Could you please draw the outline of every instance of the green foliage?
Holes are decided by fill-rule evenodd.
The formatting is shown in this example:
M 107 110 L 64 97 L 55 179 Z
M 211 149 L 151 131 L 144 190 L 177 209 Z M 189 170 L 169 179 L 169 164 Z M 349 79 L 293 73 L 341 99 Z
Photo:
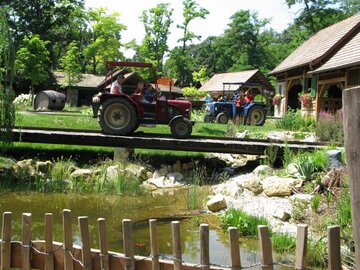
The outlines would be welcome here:
M 206 168 L 204 167 L 196 167 L 192 170 L 191 170 L 188 176 L 190 184 L 190 185 L 187 191 L 186 201 L 187 207 L 190 210 L 194 210 L 199 208 L 200 207 L 199 196 L 199 187 L 203 182 L 205 178 L 206 174 Z
M 269 145 L 265 150 L 265 153 L 264 164 L 269 166 L 273 167 L 277 159 L 278 151 L 278 147 L 273 145 Z
M 322 196 L 318 194 L 314 196 L 311 200 L 311 209 L 315 212 L 316 212 L 320 204 L 322 199 L 321 197 Z
M 326 154 L 326 150 L 317 150 L 313 152 L 312 152 L 309 154 L 313 163 L 315 171 L 321 172 L 322 171 L 326 171 L 328 167 L 329 162 L 328 158 Z
M 75 41 L 69 44 L 66 54 L 60 59 L 61 66 L 64 71 L 65 71 L 66 75 L 65 79 L 66 83 L 65 86 L 69 87 L 70 88 L 74 85 L 81 80 L 82 75 L 80 61 L 80 53 L 76 42 Z
M 283 159 L 283 165 L 286 169 L 288 165 L 293 162 L 294 154 L 293 152 L 289 147 L 287 142 L 285 142 L 285 145 Z
M 272 244 L 274 250 L 280 253 L 284 253 L 288 254 L 293 252 L 296 248 L 296 241 L 295 237 L 285 233 L 275 233 L 271 236 Z
M 275 124 L 276 128 L 287 130 L 298 131 L 313 131 L 315 126 L 315 120 L 311 117 L 302 117 L 300 111 L 297 112 L 293 110 L 289 109 L 282 118 L 278 120 Z
M 199 99 L 205 97 L 207 95 L 207 91 L 200 90 L 195 87 L 186 87 L 182 89 L 183 93 L 184 96 L 189 97 L 194 97 L 195 99 Z
M 324 112 L 320 112 L 319 114 L 319 118 L 316 124 L 316 128 L 315 132 L 317 137 L 322 141 L 326 141 L 332 143 L 344 143 L 344 131 L 342 118 L 342 114 L 341 112 L 337 112 L 337 114 L 333 114 Z
M 294 221 L 300 222 L 304 222 L 307 218 L 307 214 L 308 206 L 307 202 L 300 200 L 295 200 L 293 203 L 293 207 L 292 209 L 291 216 Z
M 194 71 L 192 74 L 194 83 L 195 82 L 205 82 L 209 80 L 209 77 L 207 75 L 207 71 L 206 73 L 207 70 L 205 66 L 201 66 L 200 70 L 198 71 Z
M 313 174 L 315 171 L 315 167 L 312 159 L 308 156 L 300 156 L 298 163 L 297 162 L 296 166 L 302 178 L 306 181 L 311 179 Z
M 48 78 L 48 69 L 50 60 L 49 56 L 50 54 L 46 47 L 51 42 L 42 40 L 39 35 L 32 35 L 26 36 L 23 40 L 22 47 L 17 51 L 15 65 L 18 72 L 23 78 L 30 80 L 32 89 L 34 85 L 38 85 L 43 82 Z
M 307 245 L 308 249 L 307 254 L 307 258 L 309 265 L 316 267 L 326 267 L 326 263 L 327 245 L 323 238 L 318 240 L 309 240 Z
M 266 218 L 253 216 L 246 214 L 244 211 L 240 210 L 232 209 L 228 209 L 221 217 L 221 219 L 222 227 L 226 229 L 227 228 L 231 226 L 237 227 L 240 236 L 245 236 L 256 237 L 257 235 L 257 227 L 260 225 L 269 225 L 269 224 Z

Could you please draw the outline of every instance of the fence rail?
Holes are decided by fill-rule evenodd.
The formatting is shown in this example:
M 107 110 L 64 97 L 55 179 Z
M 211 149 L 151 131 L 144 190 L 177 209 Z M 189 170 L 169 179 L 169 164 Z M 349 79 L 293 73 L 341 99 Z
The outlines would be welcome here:
M 81 241 L 81 247 L 72 244 L 71 211 L 64 208 L 62 213 L 63 219 L 63 243 L 53 241 L 52 227 L 53 223 L 53 217 L 51 213 L 45 213 L 45 223 L 44 240 L 31 241 L 31 213 L 22 213 L 22 241 L 12 241 L 12 212 L 3 212 L 1 249 L 0 264 L 1 270 L 7 270 L 11 268 L 57 270 L 63 269 L 68 270 L 110 270 L 114 269 L 135 270 L 218 270 L 227 269 L 236 270 L 254 268 L 268 270 L 274 269 L 274 265 L 283 265 L 273 261 L 271 240 L 267 226 L 258 226 L 259 239 L 261 250 L 261 261 L 252 265 L 242 265 L 240 258 L 239 238 L 237 229 L 233 227 L 228 228 L 231 264 L 227 266 L 211 264 L 209 253 L 209 226 L 205 224 L 200 224 L 200 264 L 192 264 L 182 261 L 182 250 L 180 238 L 180 222 L 176 221 L 171 222 L 172 234 L 172 243 L 173 253 L 171 258 L 160 255 L 158 249 L 156 222 L 153 218 L 149 221 L 151 253 L 149 257 L 135 256 L 131 220 L 127 219 L 122 220 L 124 253 L 108 252 L 105 219 L 99 217 L 98 224 L 99 249 L 91 249 L 90 240 L 88 218 L 84 216 L 77 217 Z M 341 270 L 340 241 L 340 227 L 334 226 L 328 228 L 328 270 Z M 296 269 L 307 269 L 307 225 L 298 225 L 296 253 L 294 265 L 284 265 Z

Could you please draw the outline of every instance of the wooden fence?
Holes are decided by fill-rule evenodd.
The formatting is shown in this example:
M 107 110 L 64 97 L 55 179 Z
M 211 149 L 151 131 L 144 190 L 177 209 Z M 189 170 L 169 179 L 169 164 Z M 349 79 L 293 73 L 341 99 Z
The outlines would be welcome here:
M 22 238 L 20 242 L 12 240 L 12 212 L 4 212 L 3 216 L 0 264 L 2 270 L 13 268 L 21 268 L 25 270 L 36 269 L 56 270 L 60 269 L 71 270 L 111 270 L 115 269 L 136 270 L 216 270 L 227 269 L 236 270 L 252 268 L 269 270 L 282 263 L 273 263 L 272 245 L 267 226 L 259 226 L 258 229 L 261 252 L 261 261 L 253 265 L 242 265 L 240 258 L 239 238 L 237 229 L 233 227 L 228 228 L 231 265 L 223 266 L 211 264 L 209 254 L 209 228 L 207 224 L 200 224 L 200 264 L 192 264 L 183 262 L 180 238 L 180 223 L 176 221 L 171 222 L 172 234 L 172 246 L 173 254 L 171 259 L 164 260 L 159 253 L 158 246 L 156 220 L 149 220 L 151 255 L 148 257 L 134 256 L 134 244 L 132 234 L 132 222 L 128 219 L 122 220 L 124 253 L 108 252 L 105 219 L 101 218 L 98 219 L 99 250 L 90 248 L 90 238 L 87 217 L 83 216 L 78 217 L 78 223 L 81 241 L 81 247 L 73 245 L 73 239 L 71 221 L 71 211 L 66 209 L 62 211 L 63 219 L 63 243 L 54 242 L 52 233 L 53 223 L 53 217 L 51 213 L 45 214 L 45 240 L 31 241 L 31 213 L 22 213 Z M 334 226 L 328 228 L 328 270 L 341 270 L 340 245 L 340 227 Z M 300 269 L 307 269 L 307 241 L 308 229 L 307 225 L 297 225 L 296 255 L 294 265 L 283 265 L 291 268 Z

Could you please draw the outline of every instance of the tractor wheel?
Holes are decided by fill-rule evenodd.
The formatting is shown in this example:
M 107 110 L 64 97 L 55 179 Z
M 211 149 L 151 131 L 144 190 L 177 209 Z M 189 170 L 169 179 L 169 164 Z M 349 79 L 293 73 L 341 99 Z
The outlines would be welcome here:
M 202 120 L 206 123 L 212 122 L 212 119 L 210 115 L 208 114 L 207 113 L 204 117 L 204 120 Z
M 170 127 L 173 137 L 182 139 L 183 138 L 189 138 L 192 132 L 192 125 L 190 121 L 186 118 L 179 118 L 177 119 L 176 119 L 172 122 Z
M 103 132 L 107 134 L 118 135 L 126 135 L 134 131 L 138 126 L 138 119 L 136 111 L 133 105 L 125 99 L 121 98 L 111 98 L 107 100 L 100 106 L 98 114 L 98 120 Z
M 248 115 L 246 116 L 245 123 L 249 125 L 253 125 L 260 126 L 264 125 L 266 118 L 266 112 L 265 108 L 258 106 L 254 106 L 248 111 Z
M 216 118 L 216 122 L 222 124 L 227 124 L 228 122 L 228 117 L 225 113 L 221 112 L 223 113 L 219 113 Z

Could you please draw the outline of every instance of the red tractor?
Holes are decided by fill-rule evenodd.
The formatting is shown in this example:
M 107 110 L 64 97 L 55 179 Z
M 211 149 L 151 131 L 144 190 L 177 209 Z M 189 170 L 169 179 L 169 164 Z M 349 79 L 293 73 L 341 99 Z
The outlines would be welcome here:
M 107 134 L 118 135 L 127 135 L 133 133 L 141 124 L 148 125 L 165 124 L 170 126 L 171 134 L 176 138 L 186 138 L 190 136 L 192 132 L 192 126 L 194 122 L 190 121 L 192 106 L 191 102 L 184 100 L 177 100 L 165 99 L 165 97 L 156 97 L 154 101 L 150 103 L 145 101 L 142 94 L 133 93 L 129 95 L 124 93 L 116 94 L 112 94 L 105 90 L 103 93 L 98 94 L 94 100 L 93 105 L 94 115 L 96 115 L 103 132 Z M 156 79 L 156 71 L 152 64 L 135 62 L 118 62 L 112 61 L 106 62 L 107 68 L 122 67 L 149 68 Z M 112 75 L 106 75 L 105 82 L 105 89 L 107 82 L 111 80 Z

